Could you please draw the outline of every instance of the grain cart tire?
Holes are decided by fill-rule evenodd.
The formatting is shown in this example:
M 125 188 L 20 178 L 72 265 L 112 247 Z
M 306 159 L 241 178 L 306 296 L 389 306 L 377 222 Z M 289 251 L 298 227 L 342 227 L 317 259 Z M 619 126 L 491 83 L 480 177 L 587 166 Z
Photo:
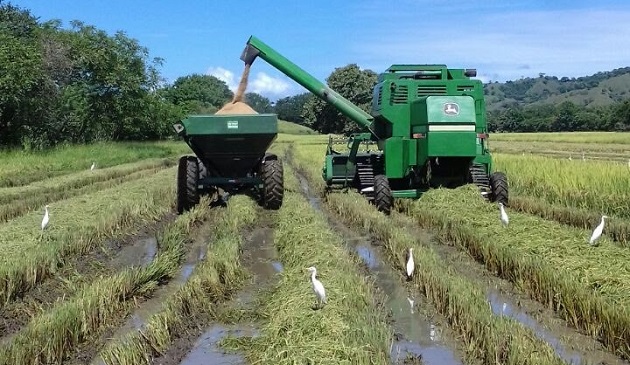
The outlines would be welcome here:
M 501 172 L 494 172 L 490 177 L 490 183 L 492 195 L 492 202 L 500 202 L 507 206 L 508 204 L 508 185 L 507 178 L 505 174 Z
M 382 212 L 386 215 L 389 215 L 391 213 L 391 209 L 393 205 L 393 197 L 389 183 L 388 178 L 384 175 L 376 175 L 374 178 L 374 203 L 376 206 L 378 211 Z
M 207 168 L 206 167 L 204 163 L 198 158 L 197 159 L 199 174 L 199 178 L 200 180 L 206 178 L 208 174 Z
M 178 214 L 182 214 L 184 212 L 189 210 L 199 203 L 199 194 L 197 188 L 197 184 L 199 177 L 199 170 L 197 158 L 193 156 L 182 156 L 179 160 L 177 179 L 177 210 Z
M 278 210 L 282 205 L 284 192 L 283 183 L 283 163 L 274 156 L 273 157 L 269 157 L 263 161 L 261 168 L 261 175 L 263 182 L 263 189 L 262 194 L 263 206 L 265 209 Z

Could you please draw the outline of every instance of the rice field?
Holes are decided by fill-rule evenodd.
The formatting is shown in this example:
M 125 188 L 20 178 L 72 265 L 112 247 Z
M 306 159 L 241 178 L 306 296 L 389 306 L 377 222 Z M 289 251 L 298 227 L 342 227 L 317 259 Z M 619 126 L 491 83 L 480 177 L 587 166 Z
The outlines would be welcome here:
M 48 152 L 1 152 L 0 195 L 0 364 L 213 364 L 521 364 L 626 364 L 630 357 L 630 266 L 629 166 L 623 162 L 630 140 L 623 134 L 492 135 L 495 167 L 507 174 L 510 186 L 509 226 L 501 226 L 497 207 L 482 200 L 475 188 L 434 189 L 415 200 L 396 200 L 396 210 L 389 216 L 381 215 L 362 195 L 352 191 L 328 191 L 320 176 L 327 138 L 291 126 L 296 134 L 281 133 L 271 149 L 281 157 L 284 168 L 284 203 L 278 211 L 267 211 L 248 195 L 234 195 L 223 207 L 206 195 L 194 209 L 178 216 L 175 209 L 177 160 L 190 151 L 182 141 L 65 146 Z M 326 303 L 318 308 L 307 268 L 313 266 L 326 290 Z M 590 246 L 587 240 L 603 214 L 610 216 L 598 246 Z M 409 279 L 405 271 L 407 249 L 413 248 L 415 272 Z M 40 226 L 46 204 L 50 214 L 50 223 L 43 231 Z

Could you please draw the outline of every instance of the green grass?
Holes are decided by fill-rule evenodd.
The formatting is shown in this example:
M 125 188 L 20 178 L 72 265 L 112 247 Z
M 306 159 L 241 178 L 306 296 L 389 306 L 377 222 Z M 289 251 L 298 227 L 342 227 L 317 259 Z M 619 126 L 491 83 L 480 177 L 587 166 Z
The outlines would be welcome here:
M 627 264 L 630 259 L 630 251 L 614 244 L 605 237 L 600 240 L 599 246 L 593 247 L 588 244 L 590 230 L 577 229 L 537 217 L 508 210 L 511 225 L 507 228 L 501 227 L 497 206 L 484 202 L 475 186 L 466 186 L 455 190 L 437 189 L 426 194 L 416 202 L 401 201 L 421 226 L 436 230 L 445 242 L 454 242 L 466 248 L 471 255 L 484 263 L 488 269 L 513 282 L 537 300 L 555 310 L 573 326 L 600 340 L 607 348 L 619 356 L 630 359 L 630 352 L 627 345 L 630 341 L 630 334 L 626 330 L 630 325 L 630 313 L 627 309 L 630 303 L 630 270 Z
M 255 205 L 248 197 L 238 195 L 231 198 L 225 213 L 215 222 L 209 223 L 216 225 L 216 232 L 212 241 L 208 242 L 209 248 L 206 258 L 197 266 L 189 279 L 177 292 L 167 299 L 161 311 L 152 316 L 141 331 L 135 331 L 113 340 L 98 354 L 107 365 L 116 364 L 124 365 L 149 364 L 149 359 L 165 351 L 176 338 L 186 334 L 186 324 L 193 321 L 195 325 L 199 325 L 215 315 L 217 304 L 227 299 L 241 285 L 246 275 L 238 264 L 239 251 L 242 239 L 241 230 L 255 223 L 257 216 Z
M 418 240 L 397 220 L 379 213 L 365 198 L 354 192 L 346 194 L 332 193 L 325 195 L 325 205 L 336 213 L 338 218 L 344 222 L 366 230 L 384 243 L 389 263 L 401 273 L 404 269 L 404 256 L 407 249 L 413 246 L 417 273 L 413 280 L 413 286 L 427 297 L 439 312 L 443 314 L 463 342 L 468 359 L 479 359 L 485 364 L 562 364 L 561 360 L 548 344 L 537 338 L 535 334 L 515 320 L 493 315 L 483 290 L 473 282 L 456 274 L 455 270 L 444 263 L 433 249 Z M 297 146 L 294 151 L 296 164 L 305 172 L 311 184 L 315 185 L 319 191 L 323 191 L 324 185 L 314 163 L 314 148 L 301 148 Z
M 282 120 L 278 120 L 278 132 L 283 134 L 300 135 L 312 135 L 319 133 L 308 127 L 294 123 Z
M 0 187 L 6 187 L 26 185 L 32 182 L 83 170 L 89 170 L 92 162 L 96 162 L 98 168 L 104 168 L 126 163 L 152 158 L 159 158 L 172 157 L 190 151 L 189 147 L 182 141 L 164 141 L 160 142 L 119 142 L 99 143 L 87 145 L 75 145 L 63 146 L 40 152 L 28 152 L 16 150 L 0 151 L 0 160 L 4 162 L 0 166 Z
M 587 143 L 605 143 L 630 144 L 630 133 L 624 132 L 550 132 L 548 133 L 492 133 L 490 137 L 491 140 L 502 141 L 520 141 L 543 142 L 556 142 Z
M 133 297 L 153 291 L 162 280 L 173 277 L 176 273 L 185 251 L 186 236 L 190 233 L 195 224 L 208 215 L 207 201 L 203 201 L 197 208 L 180 216 L 163 230 L 158 238 L 158 252 L 156 257 L 148 266 L 128 268 L 114 275 L 99 279 L 87 285 L 75 296 L 66 300 L 60 300 L 56 306 L 36 317 L 6 345 L 0 347 L 0 362 L 13 364 L 52 363 L 59 363 L 68 355 L 74 347 L 101 330 L 103 326 L 114 319 L 119 318 L 131 307 L 129 300 Z
M 89 194 L 73 197 L 50 205 L 50 224 L 42 234 L 40 227 L 43 212 L 32 212 L 0 225 L 0 300 L 4 302 L 20 295 L 54 272 L 57 266 L 63 264 L 65 257 L 83 252 L 95 246 L 106 238 L 121 235 L 137 226 L 157 219 L 172 208 L 175 197 L 175 168 L 170 168 L 147 177 Z
M 278 214 L 275 232 L 275 245 L 284 268 L 280 281 L 275 289 L 263 298 L 261 310 L 265 322 L 260 329 L 260 335 L 248 341 L 237 340 L 238 347 L 245 350 L 248 362 L 258 364 L 347 364 L 351 363 L 370 364 L 388 364 L 392 333 L 386 324 L 385 311 L 375 302 L 383 300 L 374 290 L 372 284 L 358 270 L 360 263 L 343 248 L 343 241 L 328 225 L 324 217 L 312 209 L 306 200 L 298 192 L 298 183 L 290 168 L 285 163 L 285 193 L 283 206 Z M 311 287 L 309 273 L 304 269 L 314 265 L 318 271 L 318 277 L 326 288 L 328 304 L 319 310 L 312 310 L 316 300 Z

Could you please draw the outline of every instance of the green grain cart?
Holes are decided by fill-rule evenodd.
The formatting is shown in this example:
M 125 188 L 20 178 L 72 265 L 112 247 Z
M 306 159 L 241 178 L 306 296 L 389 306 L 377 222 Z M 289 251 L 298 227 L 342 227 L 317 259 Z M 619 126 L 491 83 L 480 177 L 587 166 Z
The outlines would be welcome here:
M 240 57 L 247 65 L 260 57 L 317 96 L 335 107 L 343 114 L 364 128 L 367 132 L 351 135 L 348 142 L 349 152 L 341 153 L 334 150 L 330 139 L 325 159 L 322 175 L 329 187 L 339 186 L 356 188 L 371 199 L 379 210 L 389 215 L 395 198 L 417 198 L 430 188 L 441 187 L 453 188 L 470 183 L 476 183 L 485 199 L 508 204 L 508 186 L 506 176 L 500 172 L 492 172 L 492 160 L 487 143 L 488 136 L 482 82 L 470 78 L 476 76 L 476 69 L 453 69 L 443 65 L 431 65 L 399 64 L 393 65 L 380 75 L 374 88 L 371 113 L 367 113 L 306 72 L 252 35 Z M 359 146 L 366 142 L 376 143 L 376 151 L 359 152 Z
M 273 114 L 216 114 L 214 115 L 192 115 L 173 126 L 178 135 L 184 139 L 196 156 L 188 155 L 181 157 L 179 161 L 177 179 L 177 210 L 180 214 L 198 204 L 201 195 L 217 193 L 224 204 L 230 194 L 246 193 L 256 197 L 265 208 L 275 210 L 281 207 L 283 199 L 283 168 L 282 163 L 275 154 L 266 152 L 268 148 L 277 137 L 278 129 L 277 115 Z

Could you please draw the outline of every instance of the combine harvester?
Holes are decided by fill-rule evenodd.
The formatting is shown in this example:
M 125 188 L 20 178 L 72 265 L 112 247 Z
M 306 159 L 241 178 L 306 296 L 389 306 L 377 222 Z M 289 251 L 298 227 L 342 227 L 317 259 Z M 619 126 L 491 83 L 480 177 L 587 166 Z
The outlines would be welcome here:
M 277 114 L 215 114 L 213 115 L 192 115 L 173 126 L 178 135 L 184 139 L 196 156 L 188 155 L 182 156 L 179 161 L 177 179 L 177 210 L 179 214 L 191 209 L 199 203 L 201 194 L 218 194 L 225 203 L 229 194 L 244 193 L 252 193 L 266 209 L 276 210 L 281 207 L 284 193 L 283 182 L 283 165 L 276 155 L 266 151 L 276 138 L 278 131 Z
M 482 82 L 471 78 L 476 76 L 476 69 L 450 69 L 445 65 L 393 65 L 380 75 L 374 89 L 370 115 L 309 74 L 255 37 L 251 35 L 241 56 L 246 65 L 251 65 L 256 57 L 260 57 L 321 99 L 329 103 L 368 132 L 351 135 L 348 140 L 348 153 L 339 153 L 333 149 L 333 137 L 329 139 L 322 175 L 329 187 L 338 186 L 355 188 L 373 201 L 379 211 L 390 214 L 395 198 L 418 198 L 430 188 L 442 187 L 453 188 L 472 183 L 477 184 L 486 200 L 508 204 L 508 183 L 504 172 L 493 172 L 492 161 L 487 142 L 488 137 Z M 376 143 L 377 151 L 358 152 L 361 143 Z

